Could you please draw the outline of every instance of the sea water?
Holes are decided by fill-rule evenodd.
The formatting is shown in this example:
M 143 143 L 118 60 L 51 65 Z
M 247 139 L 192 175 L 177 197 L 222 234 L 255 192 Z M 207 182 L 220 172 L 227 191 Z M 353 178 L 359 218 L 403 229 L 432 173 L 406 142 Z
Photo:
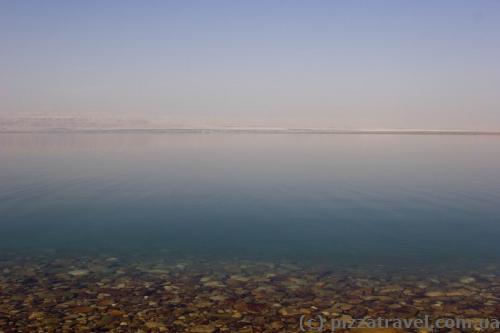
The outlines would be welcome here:
M 160 255 L 248 259 L 352 264 L 431 263 L 497 262 L 500 256 L 500 136 L 440 135 L 202 133 L 97 133 L 25 133 L 0 135 L 0 250 L 4 253 L 52 251 L 66 253 L 156 256 Z

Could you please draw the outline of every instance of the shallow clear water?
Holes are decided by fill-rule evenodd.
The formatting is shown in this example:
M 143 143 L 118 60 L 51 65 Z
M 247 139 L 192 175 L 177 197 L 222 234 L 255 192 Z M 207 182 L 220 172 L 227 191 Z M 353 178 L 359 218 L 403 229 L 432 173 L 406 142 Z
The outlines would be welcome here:
M 155 255 L 161 253 L 236 258 L 318 261 L 327 263 L 458 262 L 496 261 L 500 256 L 500 136 L 255 134 L 135 133 L 131 134 L 81 133 L 77 134 L 0 134 L 0 248 L 6 252 L 47 250 Z

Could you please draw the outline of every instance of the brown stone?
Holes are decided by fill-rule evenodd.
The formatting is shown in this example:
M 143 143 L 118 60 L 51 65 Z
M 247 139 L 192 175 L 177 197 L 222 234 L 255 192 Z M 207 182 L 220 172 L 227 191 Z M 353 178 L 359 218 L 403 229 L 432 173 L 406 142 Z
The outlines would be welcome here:
M 194 333 L 212 333 L 217 331 L 217 329 L 215 326 L 209 325 L 196 325 L 198 326 L 194 326 L 189 329 L 189 332 Z
M 89 306 L 81 306 L 73 309 L 73 312 L 76 313 L 85 314 L 90 313 L 94 311 L 94 308 L 93 308 Z

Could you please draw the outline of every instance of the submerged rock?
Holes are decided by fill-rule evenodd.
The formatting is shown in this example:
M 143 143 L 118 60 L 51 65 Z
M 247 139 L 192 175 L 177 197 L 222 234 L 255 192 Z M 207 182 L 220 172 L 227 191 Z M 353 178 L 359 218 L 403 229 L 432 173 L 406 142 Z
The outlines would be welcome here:
M 90 273 L 89 270 L 83 269 L 76 269 L 78 270 L 73 270 L 68 272 L 69 275 L 76 277 L 84 276 L 89 274 Z
M 466 284 L 470 284 L 475 282 L 476 280 L 475 278 L 471 277 L 464 277 L 459 280 L 460 282 L 461 283 Z
M 425 293 L 425 296 L 430 297 L 441 297 L 446 296 L 446 293 L 439 291 L 430 291 Z

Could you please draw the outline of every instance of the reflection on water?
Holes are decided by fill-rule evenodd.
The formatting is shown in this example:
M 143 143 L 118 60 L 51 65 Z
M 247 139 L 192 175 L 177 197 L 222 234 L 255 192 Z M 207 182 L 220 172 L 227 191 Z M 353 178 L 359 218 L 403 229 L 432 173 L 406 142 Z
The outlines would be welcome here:
M 466 136 L 235 134 L 95 134 L 0 134 L 0 242 L 4 251 L 24 251 L 50 249 L 81 252 L 106 251 L 110 253 L 146 253 L 153 256 L 164 251 L 185 255 L 276 260 L 306 260 L 355 263 L 417 262 L 494 261 L 500 256 L 500 142 L 498 137 Z

